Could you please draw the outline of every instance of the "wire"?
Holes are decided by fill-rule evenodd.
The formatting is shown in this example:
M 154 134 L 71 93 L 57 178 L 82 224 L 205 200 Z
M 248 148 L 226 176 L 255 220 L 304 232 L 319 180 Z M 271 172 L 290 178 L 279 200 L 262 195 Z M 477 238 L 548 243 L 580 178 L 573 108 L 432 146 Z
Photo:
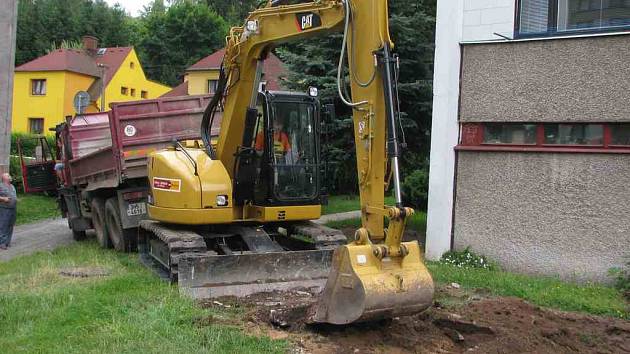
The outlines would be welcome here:
M 361 87 L 368 87 L 374 80 L 376 76 L 377 71 L 375 66 L 374 69 L 369 80 L 367 82 L 363 82 L 359 79 L 357 70 L 350 70 L 351 72 L 352 78 L 355 83 Z M 355 61 L 356 55 L 356 45 L 353 45 L 352 50 L 352 54 L 350 58 L 351 69 L 356 69 Z M 351 12 L 351 21 L 353 22 L 352 26 L 352 30 L 351 34 L 353 43 L 355 43 L 355 39 L 356 27 L 354 23 L 354 16 Z M 372 5 L 374 9 L 374 4 L 372 4 Z

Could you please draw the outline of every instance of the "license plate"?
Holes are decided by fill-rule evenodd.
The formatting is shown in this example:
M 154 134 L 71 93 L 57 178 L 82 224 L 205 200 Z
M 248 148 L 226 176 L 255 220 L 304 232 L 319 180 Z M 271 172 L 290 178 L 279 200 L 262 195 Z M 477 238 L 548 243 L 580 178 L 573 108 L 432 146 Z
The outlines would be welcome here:
M 134 216 L 139 215 L 146 214 L 146 203 L 142 202 L 138 203 L 130 203 L 128 206 L 127 211 L 127 215 L 130 216 Z

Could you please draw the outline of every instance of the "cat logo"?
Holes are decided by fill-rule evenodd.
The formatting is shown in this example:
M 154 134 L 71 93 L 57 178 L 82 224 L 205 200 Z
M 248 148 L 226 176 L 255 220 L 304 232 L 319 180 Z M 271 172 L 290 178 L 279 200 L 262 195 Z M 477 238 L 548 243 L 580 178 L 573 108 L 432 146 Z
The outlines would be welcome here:
M 321 26 L 321 20 L 320 16 L 314 13 L 297 13 L 296 16 L 296 20 L 297 26 L 299 31 L 307 30 Z

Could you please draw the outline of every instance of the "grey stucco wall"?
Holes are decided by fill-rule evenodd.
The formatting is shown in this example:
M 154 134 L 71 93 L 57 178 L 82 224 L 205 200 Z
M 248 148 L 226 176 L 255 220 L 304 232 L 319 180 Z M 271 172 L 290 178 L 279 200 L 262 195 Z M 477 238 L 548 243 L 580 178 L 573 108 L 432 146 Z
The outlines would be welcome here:
M 630 121 L 630 35 L 531 41 L 522 41 L 463 45 L 460 121 L 468 122 L 499 121 L 503 122 L 536 121 L 544 122 L 581 121 Z
M 459 250 L 469 246 L 475 251 L 488 256 L 497 261 L 507 270 L 536 274 L 559 275 L 564 279 L 577 280 L 609 281 L 607 274 L 609 268 L 622 265 L 625 257 L 630 256 L 630 155 L 598 154 L 471 152 L 458 152 L 458 166 L 454 229 L 454 247 Z

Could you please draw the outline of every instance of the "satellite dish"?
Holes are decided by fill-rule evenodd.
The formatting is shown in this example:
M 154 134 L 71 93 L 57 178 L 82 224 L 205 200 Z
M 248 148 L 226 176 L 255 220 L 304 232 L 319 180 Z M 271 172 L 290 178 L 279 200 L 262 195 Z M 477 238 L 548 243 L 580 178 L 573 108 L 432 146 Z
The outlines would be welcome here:
M 75 94 L 73 102 L 74 108 L 76 113 L 80 115 L 84 113 L 87 106 L 90 104 L 91 100 L 89 93 L 85 91 L 80 91 Z

